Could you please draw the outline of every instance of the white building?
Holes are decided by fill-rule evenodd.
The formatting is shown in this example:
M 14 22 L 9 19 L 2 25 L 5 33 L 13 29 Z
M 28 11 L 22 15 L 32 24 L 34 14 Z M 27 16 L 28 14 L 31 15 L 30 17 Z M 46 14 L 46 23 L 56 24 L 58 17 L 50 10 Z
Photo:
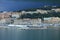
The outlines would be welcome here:
M 0 24 L 6 24 L 7 23 L 8 24 L 12 22 L 11 19 L 7 18 L 9 19 L 4 18 L 6 19 L 1 19 L 0 22 Z
M 27 14 L 27 13 L 31 14 L 36 13 L 40 13 L 37 11 L 24 11 L 20 12 L 23 14 Z
M 14 24 L 28 24 L 26 25 L 31 24 L 40 24 L 41 23 L 41 19 L 27 19 L 29 18 L 25 19 L 14 20 Z
M 12 12 L 12 15 L 10 15 L 14 18 L 19 18 L 20 17 L 20 13 L 16 12 Z
M 49 18 L 44 18 L 44 22 L 47 23 L 60 23 L 60 18 L 56 17 L 51 17 Z
M 44 23 L 50 23 L 51 17 L 47 17 L 49 18 L 44 18 Z
M 54 10 L 56 12 L 60 12 L 60 8 L 56 8 L 58 9 L 51 9 Z
M 37 13 L 38 12 L 42 14 L 46 13 L 47 15 L 48 11 L 46 10 L 37 9 Z

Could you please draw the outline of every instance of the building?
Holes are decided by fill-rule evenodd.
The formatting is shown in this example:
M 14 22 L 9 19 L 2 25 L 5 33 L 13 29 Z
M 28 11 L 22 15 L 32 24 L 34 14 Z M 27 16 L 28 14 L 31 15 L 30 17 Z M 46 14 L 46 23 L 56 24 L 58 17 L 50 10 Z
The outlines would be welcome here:
M 11 18 L 18 18 L 22 15 L 21 12 L 12 12 L 11 16 L 13 17 Z
M 7 18 L 11 17 L 7 14 L 0 14 L 0 19 Z
M 44 18 L 44 23 L 50 23 L 51 17 L 47 17 L 49 18 Z
M 40 13 L 37 11 L 24 11 L 20 12 L 23 14 L 27 14 L 27 13 L 31 14 L 36 13 Z
M 60 8 L 56 8 L 58 9 L 51 9 L 54 10 L 56 12 L 60 12 Z
M 49 18 L 44 18 L 44 22 L 47 23 L 60 23 L 60 18 L 56 17 L 51 17 Z
M 42 14 L 45 14 L 46 13 L 47 15 L 48 11 L 46 10 L 37 9 L 36 11 Z
M 32 19 L 26 18 L 28 19 L 24 19 L 14 20 L 14 24 L 25 24 L 23 25 L 27 24 L 25 25 L 31 24 L 29 25 L 33 24 L 31 25 L 35 24 L 33 25 L 40 24 L 41 23 L 41 19 Z
M 0 20 L 0 24 L 9 24 L 13 22 L 10 18 L 5 18 Z
M 60 23 L 60 18 L 56 17 L 52 17 L 51 20 L 51 22 L 58 23 Z

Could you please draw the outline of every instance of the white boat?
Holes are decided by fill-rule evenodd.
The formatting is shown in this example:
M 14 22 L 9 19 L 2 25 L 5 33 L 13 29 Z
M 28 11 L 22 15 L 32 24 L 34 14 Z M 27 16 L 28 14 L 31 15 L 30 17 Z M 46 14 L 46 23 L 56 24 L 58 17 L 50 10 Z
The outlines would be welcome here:
M 19 25 L 9 24 L 8 27 L 14 27 L 12 28 L 16 27 L 20 29 L 47 29 L 47 27 L 44 27 L 40 25 Z
M 28 25 L 18 25 L 10 24 L 7 26 L 12 27 L 23 28 L 30 28 L 26 26 Z

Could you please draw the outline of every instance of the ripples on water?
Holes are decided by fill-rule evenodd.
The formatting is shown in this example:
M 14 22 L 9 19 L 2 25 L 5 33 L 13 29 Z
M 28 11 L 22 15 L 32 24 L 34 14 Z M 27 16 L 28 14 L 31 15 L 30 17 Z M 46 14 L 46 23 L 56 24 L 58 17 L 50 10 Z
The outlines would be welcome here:
M 36 29 L 32 30 L 34 29 L 30 30 L 22 30 L 15 28 L 0 28 L 0 40 L 59 40 L 60 35 L 59 37 L 60 34 L 60 30 L 50 29 L 38 29 L 34 30 Z

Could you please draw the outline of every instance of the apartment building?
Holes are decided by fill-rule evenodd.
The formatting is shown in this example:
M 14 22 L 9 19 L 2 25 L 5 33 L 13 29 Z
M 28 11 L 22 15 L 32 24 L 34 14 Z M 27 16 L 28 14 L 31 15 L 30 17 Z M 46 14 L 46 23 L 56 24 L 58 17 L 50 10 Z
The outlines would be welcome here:
M 32 19 L 26 18 L 28 19 L 24 19 L 14 20 L 14 24 L 28 24 L 26 25 L 31 24 L 40 24 L 41 23 L 41 19 Z
M 60 23 L 60 18 L 56 17 L 51 17 L 49 18 L 44 18 L 44 22 L 47 23 Z

